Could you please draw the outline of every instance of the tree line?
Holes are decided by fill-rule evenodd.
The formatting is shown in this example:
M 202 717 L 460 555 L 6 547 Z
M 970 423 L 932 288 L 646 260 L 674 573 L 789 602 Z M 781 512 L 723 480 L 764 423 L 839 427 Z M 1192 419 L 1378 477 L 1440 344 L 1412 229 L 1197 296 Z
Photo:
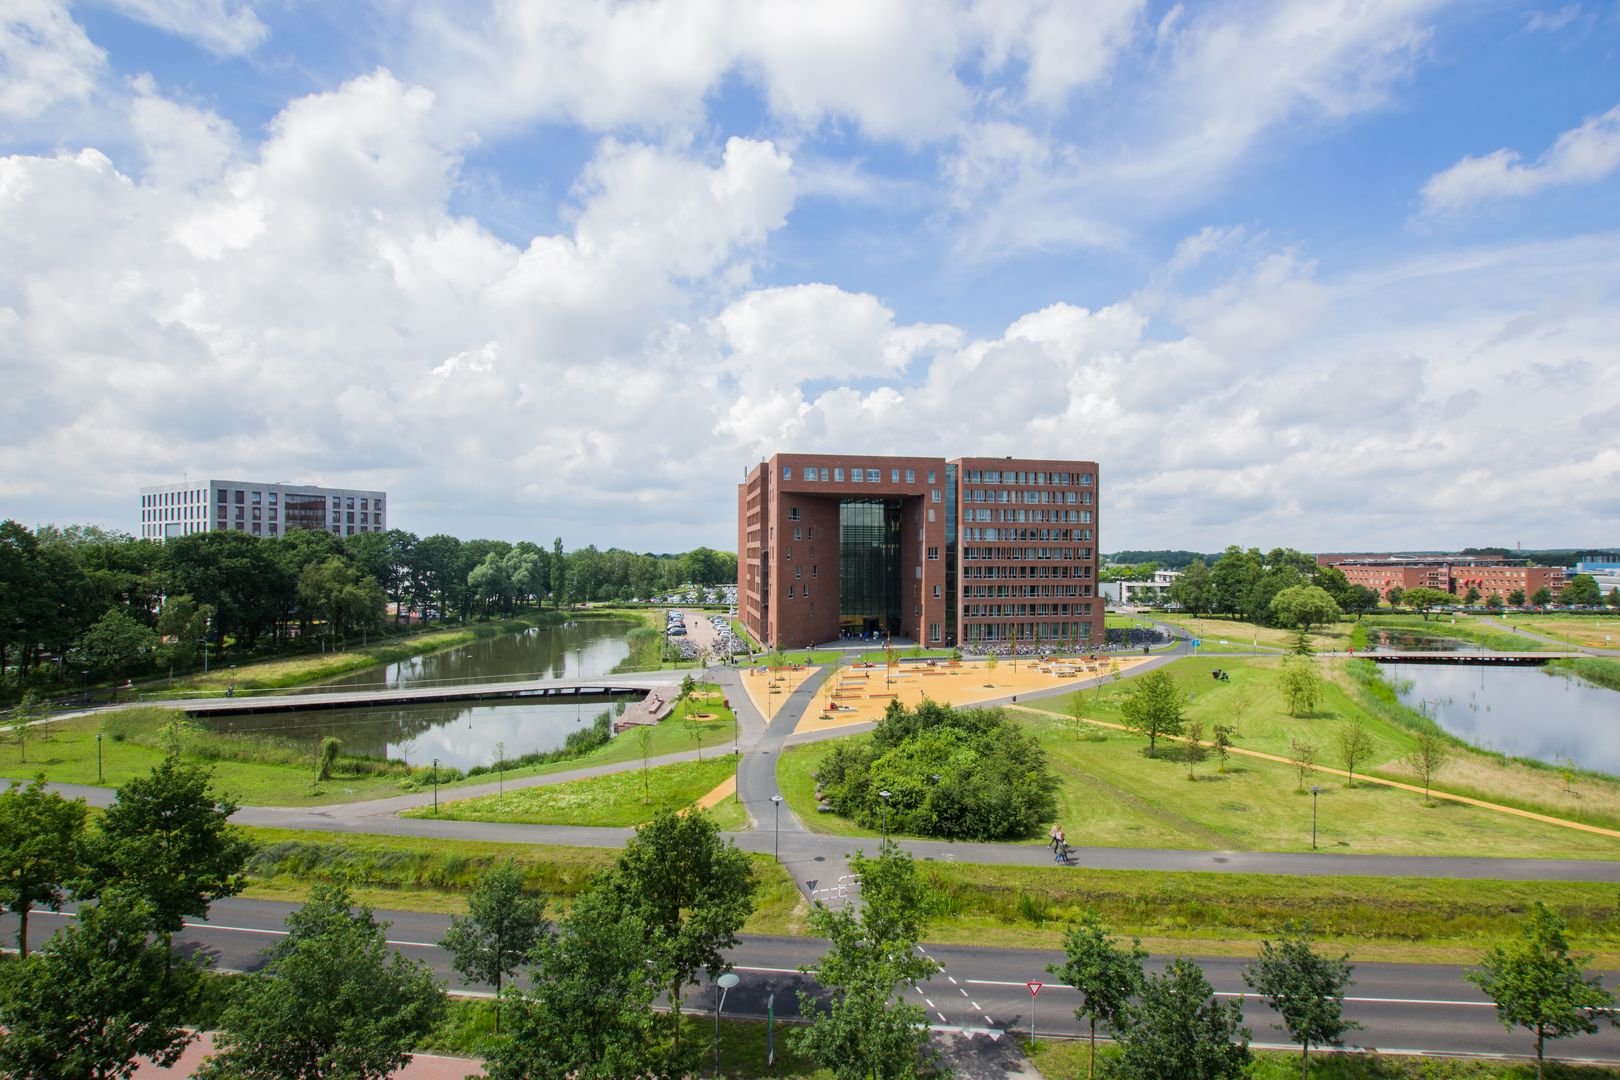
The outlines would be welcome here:
M 309 648 L 311 635 L 339 639 L 385 626 L 390 605 L 397 623 L 410 618 L 446 622 L 511 614 L 534 607 L 644 598 L 691 584 L 709 588 L 736 580 L 736 556 L 703 547 L 678 555 L 642 554 L 590 546 L 565 553 L 560 537 L 547 549 L 536 543 L 417 535 L 398 529 L 339 538 L 323 530 L 295 530 L 274 538 L 232 531 L 200 533 L 160 543 L 89 527 L 28 529 L 9 519 L 0 523 L 0 684 L 43 688 L 202 662 L 206 650 L 230 650 L 239 656 Z

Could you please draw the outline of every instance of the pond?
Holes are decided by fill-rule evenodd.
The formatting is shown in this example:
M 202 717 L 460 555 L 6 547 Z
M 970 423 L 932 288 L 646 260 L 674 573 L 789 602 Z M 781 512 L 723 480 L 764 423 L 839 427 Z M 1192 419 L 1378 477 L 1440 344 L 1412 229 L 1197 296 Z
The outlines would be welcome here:
M 213 730 L 262 735 L 309 743 L 312 755 L 320 740 L 331 735 L 343 740 L 345 752 L 387 757 L 422 766 L 437 759 L 441 765 L 461 769 L 494 762 L 501 743 L 508 760 L 528 752 L 558 749 L 570 733 L 591 723 L 600 712 L 613 706 L 602 702 L 554 704 L 502 701 L 298 711 L 262 715 L 213 718 L 208 724 Z M 627 632 L 639 624 L 624 620 L 587 620 L 556 627 L 531 629 L 344 676 L 324 685 L 346 688 L 448 684 L 479 679 L 588 677 L 607 673 L 628 655 Z
M 1389 629 L 1370 629 L 1366 635 L 1372 651 L 1401 652 L 1425 652 L 1476 651 L 1480 648 L 1470 641 L 1423 632 Z
M 1576 767 L 1620 775 L 1620 694 L 1544 667 L 1434 664 L 1381 664 L 1382 673 L 1395 687 L 1402 703 L 1434 718 L 1445 731 L 1485 750 L 1557 764 L 1572 762 Z

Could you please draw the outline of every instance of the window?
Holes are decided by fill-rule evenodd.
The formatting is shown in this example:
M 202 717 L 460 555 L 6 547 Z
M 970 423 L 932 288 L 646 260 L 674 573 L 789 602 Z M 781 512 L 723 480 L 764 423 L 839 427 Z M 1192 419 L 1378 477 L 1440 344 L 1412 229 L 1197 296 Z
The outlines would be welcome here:
M 935 470 L 927 470 L 927 482 L 931 485 L 936 482 L 936 474 Z
M 931 501 L 938 504 L 941 500 L 941 491 L 937 488 L 931 489 Z
M 891 483 L 900 483 L 900 471 L 897 467 L 891 470 Z
M 929 623 L 929 632 L 930 640 L 936 642 L 941 640 L 940 623 Z
M 795 540 L 797 541 L 802 539 L 802 528 L 797 526 L 793 530 Z
M 905 470 L 905 483 L 910 484 L 915 484 L 915 470 L 909 468 Z
M 941 586 L 936 583 L 933 587 L 933 598 L 941 598 L 942 594 Z
M 863 478 L 864 474 L 862 469 L 850 469 L 850 479 L 852 483 L 858 483 L 863 482 Z
M 800 520 L 800 512 L 798 507 L 792 506 L 789 510 L 789 520 L 794 521 Z
M 930 560 L 938 560 L 939 556 L 939 548 L 936 546 L 929 546 L 927 549 L 927 558 Z
M 835 482 L 843 482 L 844 478 L 844 471 L 842 467 L 835 467 L 833 470 Z
M 931 523 L 936 520 L 936 512 L 931 506 L 927 511 L 927 521 Z
M 251 501 L 256 504 L 260 503 L 262 500 L 262 492 L 256 490 L 252 492 L 252 497 Z
M 796 588 L 794 584 L 790 583 L 788 587 L 788 599 L 792 599 L 795 598 L 795 590 Z
M 245 505 L 246 497 L 246 492 L 242 489 L 236 489 L 234 493 L 234 501 L 236 505 L 241 506 Z
M 817 578 L 818 574 L 818 569 L 817 565 L 813 564 L 811 568 L 811 575 L 812 579 Z
M 866 478 L 867 482 L 876 483 L 880 482 L 880 470 L 876 469 L 866 469 Z
M 783 466 L 782 471 L 782 479 L 786 481 L 792 480 L 792 468 L 789 466 Z
M 795 579 L 802 579 L 802 566 L 795 568 Z

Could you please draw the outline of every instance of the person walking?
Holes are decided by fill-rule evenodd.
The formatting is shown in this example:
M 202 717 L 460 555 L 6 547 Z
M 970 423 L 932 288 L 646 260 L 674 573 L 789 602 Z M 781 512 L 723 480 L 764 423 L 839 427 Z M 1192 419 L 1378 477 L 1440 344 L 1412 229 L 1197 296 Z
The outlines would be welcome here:
M 1065 835 L 1061 826 L 1056 827 L 1053 846 L 1054 850 L 1054 862 L 1059 863 L 1066 861 L 1067 847 Z
M 1062 833 L 1060 824 L 1055 822 L 1049 831 L 1049 848 L 1056 852 L 1059 839 Z

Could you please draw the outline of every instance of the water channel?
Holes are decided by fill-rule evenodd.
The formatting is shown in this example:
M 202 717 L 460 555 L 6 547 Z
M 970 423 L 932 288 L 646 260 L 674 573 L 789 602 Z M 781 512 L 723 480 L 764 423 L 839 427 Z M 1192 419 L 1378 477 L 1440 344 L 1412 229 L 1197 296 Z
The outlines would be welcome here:
M 387 757 L 420 766 L 437 759 L 441 765 L 462 769 L 494 761 L 500 743 L 507 758 L 560 747 L 570 732 L 590 724 L 607 703 L 537 704 L 522 701 L 302 711 L 218 718 L 208 721 L 215 730 L 271 736 L 315 744 L 328 735 L 343 739 L 345 752 Z M 442 685 L 487 679 L 591 677 L 608 673 L 629 654 L 625 635 L 638 624 L 625 620 L 586 620 L 555 627 L 534 628 L 343 676 L 323 685 L 351 689 L 382 686 Z
M 1482 749 L 1557 764 L 1572 762 L 1576 767 L 1620 775 L 1620 693 L 1538 666 L 1423 664 L 1380 664 L 1383 676 L 1395 686 L 1402 704 L 1431 716 L 1446 731 Z

